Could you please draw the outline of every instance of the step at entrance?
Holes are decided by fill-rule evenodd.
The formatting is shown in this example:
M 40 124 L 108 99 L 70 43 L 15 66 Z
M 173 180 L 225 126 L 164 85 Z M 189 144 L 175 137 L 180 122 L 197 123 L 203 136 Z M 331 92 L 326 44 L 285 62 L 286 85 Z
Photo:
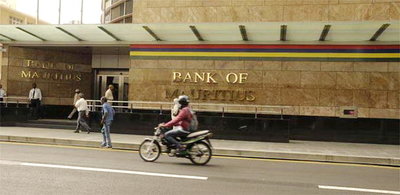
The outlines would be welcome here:
M 16 123 L 15 127 L 16 126 L 25 127 L 44 128 L 61 129 L 74 130 L 76 127 L 76 120 L 56 119 L 40 119 L 38 120 L 29 120 L 25 122 Z

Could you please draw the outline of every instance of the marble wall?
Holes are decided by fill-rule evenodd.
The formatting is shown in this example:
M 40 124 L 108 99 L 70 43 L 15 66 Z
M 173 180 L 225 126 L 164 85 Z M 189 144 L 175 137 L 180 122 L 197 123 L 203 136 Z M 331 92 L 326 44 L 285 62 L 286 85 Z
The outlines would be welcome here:
M 49 105 L 72 105 L 73 101 L 74 90 L 78 88 L 86 94 L 87 98 L 91 98 L 92 88 L 92 83 L 91 54 L 83 54 L 78 51 L 63 51 L 60 49 L 42 48 L 12 47 L 8 47 L 7 52 L 3 53 L 2 62 L 2 80 L 4 88 L 7 90 L 8 96 L 19 97 L 28 97 L 29 91 L 34 81 L 42 91 L 43 99 L 43 103 Z
M 133 23 L 159 23 L 198 22 L 265 22 L 288 21 L 351 21 L 396 20 L 400 19 L 400 0 L 135 0 L 133 7 Z
M 358 108 L 359 117 L 372 118 L 400 118 L 400 63 L 396 62 L 328 62 L 272 61 L 236 61 L 200 60 L 131 60 L 129 100 L 158 101 L 171 101 L 172 92 L 176 89 L 182 90 L 189 95 L 191 90 L 201 90 L 205 91 L 222 90 L 253 91 L 254 101 L 239 100 L 241 98 L 198 98 L 198 93 L 194 93 L 194 102 L 261 105 L 273 105 L 292 106 L 284 110 L 285 114 L 316 116 L 340 116 L 340 106 L 354 106 Z M 188 72 L 210 72 L 215 73 L 214 79 L 219 83 L 191 82 L 173 82 L 173 72 L 180 72 L 184 74 Z M 231 73 L 248 73 L 247 80 L 243 83 L 230 84 L 224 81 L 225 75 Z

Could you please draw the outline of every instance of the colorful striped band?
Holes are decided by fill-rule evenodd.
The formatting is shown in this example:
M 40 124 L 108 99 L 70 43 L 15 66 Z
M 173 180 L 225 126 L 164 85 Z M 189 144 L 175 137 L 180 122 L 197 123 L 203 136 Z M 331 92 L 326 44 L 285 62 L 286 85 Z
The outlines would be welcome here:
M 327 61 L 400 61 L 400 45 L 222 45 L 174 45 L 168 44 L 164 45 L 144 44 L 130 45 L 130 56 L 134 59 L 156 59 L 160 58 L 177 59 L 220 59 L 224 60 L 246 59 L 269 60 L 274 60 L 278 59 L 285 60 L 302 60 Z

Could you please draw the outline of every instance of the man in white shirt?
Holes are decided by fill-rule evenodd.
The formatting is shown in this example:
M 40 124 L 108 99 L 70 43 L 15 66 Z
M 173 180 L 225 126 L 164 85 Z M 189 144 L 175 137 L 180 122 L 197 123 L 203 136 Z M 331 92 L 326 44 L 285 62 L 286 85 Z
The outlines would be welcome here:
M 2 84 L 0 84 L 0 103 L 1 101 L 0 106 L 1 108 L 3 105 L 2 101 L 4 101 L 4 99 L 2 98 L 6 97 L 6 91 L 2 88 Z
M 41 91 L 39 88 L 38 89 L 36 83 L 33 83 L 32 86 L 32 88 L 29 93 L 29 99 L 31 103 L 31 105 L 32 113 L 31 113 L 34 118 L 39 118 L 40 114 L 40 108 L 42 96 Z
M 113 93 L 114 87 L 113 85 L 109 85 L 108 89 L 105 93 L 105 96 L 108 101 L 113 101 L 114 99 Z M 109 102 L 107 102 L 111 105 L 113 103 Z
M 73 103 L 72 106 L 73 104 L 73 109 L 67 118 L 70 120 L 71 120 L 73 116 L 76 112 L 77 110 L 75 106 L 76 102 L 78 101 L 80 97 L 79 96 L 80 91 L 81 90 L 77 89 L 75 91 Z
M 78 96 L 79 98 L 77 102 L 76 100 L 75 106 L 78 112 L 77 126 L 76 127 L 75 133 L 80 133 L 80 127 L 82 126 L 87 132 L 89 134 L 91 129 L 90 128 L 87 123 L 85 119 L 89 117 L 89 111 L 87 103 L 85 99 L 84 100 L 84 95 L 83 93 L 79 93 Z

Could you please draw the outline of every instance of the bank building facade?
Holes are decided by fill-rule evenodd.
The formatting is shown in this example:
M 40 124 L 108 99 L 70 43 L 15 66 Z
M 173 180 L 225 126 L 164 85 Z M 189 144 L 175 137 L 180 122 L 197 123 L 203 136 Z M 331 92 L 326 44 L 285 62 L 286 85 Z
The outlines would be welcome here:
M 167 120 L 172 100 L 183 93 L 189 96 L 193 107 L 198 113 L 201 128 L 214 130 L 216 138 L 246 140 L 287 142 L 291 140 L 310 140 L 399 144 L 400 106 L 400 2 L 393 0 L 274 0 L 118 0 L 104 0 L 103 5 L 103 25 L 0 25 L 0 37 L 2 48 L 0 55 L 1 69 L 0 82 L 8 92 L 11 110 L 13 98 L 26 98 L 33 81 L 42 89 L 45 118 L 66 118 L 71 107 L 74 90 L 78 88 L 85 93 L 88 100 L 98 100 L 110 84 L 115 86 L 113 107 L 118 111 L 114 132 L 138 134 L 149 134 L 157 123 Z M 99 103 L 90 101 L 94 122 Z

